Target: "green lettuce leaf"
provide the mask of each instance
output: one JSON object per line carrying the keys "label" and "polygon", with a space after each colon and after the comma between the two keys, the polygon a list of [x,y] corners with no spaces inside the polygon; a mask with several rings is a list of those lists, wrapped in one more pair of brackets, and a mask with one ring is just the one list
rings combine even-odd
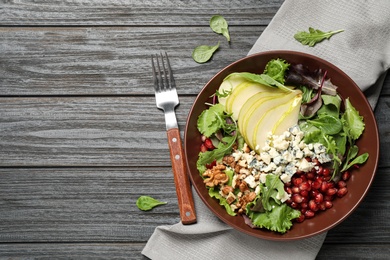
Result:
{"label": "green lettuce leaf", "polygon": [[210,107],[210,108],[203,111],[198,118],[197,125],[199,132],[207,137],[209,137],[221,128],[224,122],[220,119],[224,117],[224,106],[220,104],[217,104]]}
{"label": "green lettuce leaf", "polygon": [[345,101],[345,111],[342,117],[344,121],[344,130],[352,141],[356,140],[360,137],[363,132],[365,125],[363,121],[363,117],[359,115],[359,112],[354,108],[349,99],[348,97]]}
{"label": "green lettuce leaf", "polygon": [[292,220],[297,218],[301,215],[300,211],[294,209],[288,206],[287,204],[283,203],[280,205],[276,204],[276,202],[271,202],[273,207],[271,211],[267,211],[262,213],[250,211],[247,214],[251,220],[253,225],[257,226],[256,227],[269,229],[269,230],[278,232],[283,233],[287,232],[292,226]]}
{"label": "green lettuce leaf", "polygon": [[277,204],[281,204],[280,198],[281,198],[285,195],[284,185],[278,175],[270,174],[269,173],[266,177],[266,181],[264,185],[263,183],[260,188],[261,189],[261,193],[262,203],[265,210],[270,211],[271,211],[273,206],[274,206],[274,202]]}
{"label": "green lettuce leaf", "polygon": [[225,208],[227,213],[232,216],[236,216],[236,214],[232,209],[224,197],[220,195],[219,190],[214,188],[210,188],[209,191],[209,196],[218,200],[220,205],[224,207]]}

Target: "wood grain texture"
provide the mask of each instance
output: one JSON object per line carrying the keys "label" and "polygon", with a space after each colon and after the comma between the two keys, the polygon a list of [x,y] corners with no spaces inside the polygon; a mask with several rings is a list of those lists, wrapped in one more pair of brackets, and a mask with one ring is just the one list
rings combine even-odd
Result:
{"label": "wood grain texture", "polygon": [[18,1],[8,0],[1,0],[2,5],[2,9],[0,25],[17,25],[21,26],[30,25],[36,25],[45,26],[49,25],[82,26],[96,25],[105,26],[110,25],[133,26],[153,26],[158,25],[171,26],[194,25],[208,26],[208,22],[211,16],[215,14],[220,14],[230,21],[230,25],[249,25],[268,24],[284,0],[270,0],[266,1],[246,0],[223,1],[215,0],[197,0],[193,1],[169,0],[126,1],[114,0],[101,1],[97,0],[89,1],[80,1],[42,0],[36,1],[22,0]]}
{"label": "wood grain texture", "polygon": [[180,130],[177,128],[174,128],[167,130],[167,136],[170,153],[170,158],[172,163],[172,167],[174,179],[178,201],[179,211],[182,225],[195,224],[197,220],[193,197],[188,173],[187,172],[187,166],[185,158],[184,152],[180,135]]}
{"label": "wood grain texture", "polygon": [[[165,131],[165,125],[163,113],[155,107],[155,97],[72,97],[2,98],[0,112],[0,166],[13,166],[17,165],[34,166],[138,166],[140,161],[153,156],[153,160],[147,163],[152,166],[170,166],[169,153]],[[380,167],[386,167],[390,166],[389,135],[390,129],[389,120],[390,102],[389,97],[382,97],[379,102],[375,112],[381,140]],[[182,135],[189,110],[195,98],[194,96],[180,96],[181,105],[176,109],[177,118]]]}
{"label": "wood grain texture", "polygon": [[[49,95],[137,95],[152,94],[151,55],[163,50],[169,54],[179,94],[189,94],[196,95],[208,80],[222,68],[236,60],[245,57],[249,50],[263,30],[265,26],[253,26],[247,27],[239,26],[230,29],[232,40],[230,44],[223,40],[223,36],[213,33],[209,28],[197,27],[149,27],[61,28],[0,28],[1,37],[0,42],[0,96]],[[206,44],[213,45],[221,40],[220,48],[210,63],[204,64],[198,64],[190,57],[195,46]]]}
{"label": "wood grain texture", "polygon": [[[52,243],[91,242],[146,242],[157,226],[174,224],[180,221],[172,171],[170,167],[149,167],[56,168],[18,168],[0,169],[0,243],[7,243],[48,242]],[[389,210],[390,191],[387,187],[390,180],[390,170],[386,168],[380,168],[371,188],[363,202],[349,218],[327,234],[326,243],[333,244],[342,244],[346,243],[375,245],[388,242],[390,224],[386,217]],[[136,199],[142,195],[148,195],[169,203],[147,212],[140,211],[135,204]]]}

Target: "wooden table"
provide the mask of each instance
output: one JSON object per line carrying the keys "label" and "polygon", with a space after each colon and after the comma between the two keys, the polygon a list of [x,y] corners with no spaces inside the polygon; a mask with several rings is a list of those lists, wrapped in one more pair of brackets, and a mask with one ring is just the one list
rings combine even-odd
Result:
{"label": "wooden table", "polygon": [[[185,1],[174,0],[124,1],[110,0],[76,1],[48,0],[31,1],[27,0],[16,1],[2,0],[0,6],[0,256],[13,259],[30,258],[105,258],[142,259],[141,251],[156,226],[178,223],[179,217],[166,137],[163,114],[155,106],[151,74],[151,55],[162,50],[169,53],[178,88],[181,104],[177,111],[179,125],[182,131],[190,107],[200,89],[215,73],[230,63],[245,56],[281,5],[282,0],[253,0],[231,1],[207,0]],[[375,114],[378,122],[381,139],[380,165],[373,186],[359,208],[344,222],[329,232],[317,259],[387,258],[390,254],[390,188],[389,111],[390,77],[387,77]],[[220,40],[222,45],[211,62],[201,65],[194,62],[191,57],[192,49],[201,44],[215,45]],[[208,22],[213,14],[222,14],[229,23],[232,41],[230,45],[220,36],[210,30]],[[169,203],[150,212],[141,212],[134,204],[140,195],[149,195]]]}

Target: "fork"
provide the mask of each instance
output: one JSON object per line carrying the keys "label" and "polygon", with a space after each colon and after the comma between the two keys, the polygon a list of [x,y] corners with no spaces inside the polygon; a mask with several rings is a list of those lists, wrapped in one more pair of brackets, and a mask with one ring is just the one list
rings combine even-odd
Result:
{"label": "fork", "polygon": [[196,217],[194,204],[190,184],[187,173],[187,166],[185,160],[178,126],[175,113],[175,108],[179,103],[178,95],[176,89],[175,82],[166,51],[164,56],[161,52],[160,55],[152,55],[152,70],[153,72],[156,104],[158,108],[164,111],[170,155],[173,171],[180,214],[182,224],[191,224],[196,222]]}

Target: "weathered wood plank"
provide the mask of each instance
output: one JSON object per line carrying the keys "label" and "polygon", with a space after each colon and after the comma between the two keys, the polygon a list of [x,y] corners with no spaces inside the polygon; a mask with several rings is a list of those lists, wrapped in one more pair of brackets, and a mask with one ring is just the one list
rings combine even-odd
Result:
{"label": "weathered wood plank", "polygon": [[17,244],[0,244],[0,255],[2,258],[15,260],[22,259],[89,259],[93,260],[102,259],[123,259],[146,260],[147,258],[141,255],[141,252],[146,243],[61,243],[57,244],[49,243],[35,243],[31,244],[27,243],[19,243]]}
{"label": "weathered wood plank", "polygon": [[[128,168],[73,168],[31,169],[27,168],[15,169],[0,169],[0,242],[74,242],[97,241],[129,241],[134,242],[147,241],[156,226],[176,223],[180,221],[172,172],[170,167],[130,167]],[[148,212],[144,212],[138,209],[135,203],[140,195],[148,195],[167,203]],[[140,165],[146,163],[140,161]]]}
{"label": "weathered wood plank", "polygon": [[[179,215],[172,173],[170,167],[134,167],[112,168],[0,168],[0,243],[54,242],[146,242],[156,226],[173,224],[179,222]],[[388,243],[390,236],[390,224],[387,217],[387,213],[390,209],[388,203],[390,199],[389,183],[390,169],[386,168],[381,168],[367,196],[357,210],[341,224],[328,233],[327,243]],[[135,201],[141,195],[149,195],[169,203],[147,212],[140,211],[135,205]]]}
{"label": "weathered wood plank", "polygon": [[368,259],[388,259],[390,255],[390,248],[388,244],[362,244],[364,245],[358,244],[351,244],[347,243],[330,244],[325,243],[321,249],[316,259],[317,260],[341,259],[345,260]]}
{"label": "weathered wood plank", "polygon": [[284,0],[260,1],[252,0],[230,1],[207,0],[185,1],[176,0],[120,1],[116,0],[98,1],[74,1],[48,0],[32,1],[26,0],[16,1],[0,0],[1,6],[0,11],[1,15],[0,25],[10,25],[14,26],[37,25],[43,26],[52,25],[78,26],[93,25],[93,26],[100,25],[147,26],[164,25],[168,26],[197,25],[208,26],[208,22],[212,15],[217,14],[221,14],[228,20],[230,25],[251,25],[268,24]]}
{"label": "weathered wood plank", "polygon": [[[3,99],[0,114],[1,121],[0,128],[0,166],[38,166],[61,166],[126,165],[137,166],[142,162],[148,159],[148,165],[155,166],[169,166],[170,161],[166,136],[163,112],[156,108],[154,97],[124,97],[120,98],[17,98]],[[194,98],[186,97],[176,111],[181,130],[183,131],[189,109]]]}
{"label": "weathered wood plank", "polygon": [[[0,255],[7,258],[18,259],[34,258],[39,259],[49,255],[53,258],[58,259],[66,258],[79,259],[136,259],[149,259],[142,256],[141,253],[145,243],[89,243],[77,244],[68,243],[54,244],[50,243],[46,244],[25,244],[24,243],[11,245],[0,245]],[[387,259],[390,254],[388,245],[380,244],[357,245],[351,244],[324,244],[319,253],[316,260],[341,259],[348,259],[352,260],[359,259]]]}
{"label": "weathered wood plank", "polygon": [[[146,158],[154,158],[147,163],[152,166],[169,166],[170,164],[163,113],[156,108],[154,96],[145,97],[69,97],[53,98],[49,97],[25,98],[2,98],[0,112],[0,166],[132,166],[136,166]],[[379,103],[376,112],[381,139],[380,165],[388,167],[390,163],[389,114],[389,97],[382,97]],[[177,110],[178,122],[183,134],[187,115],[195,97],[191,96],[180,96],[182,103]]]}
{"label": "weathered wood plank", "polygon": [[[135,95],[148,93],[152,94],[151,55],[163,51],[168,52],[178,88],[179,94],[196,94],[213,75],[227,65],[238,59],[245,57],[263,30],[262,26],[244,27],[231,27],[231,41],[230,45],[222,36],[213,33],[209,28],[195,27],[134,27],[79,28],[0,28],[0,90],[0,96],[16,95],[20,96],[31,95]],[[199,64],[194,61],[191,56],[193,49],[199,45],[214,45],[221,40],[220,49],[214,54],[214,59],[206,64]]]}
{"label": "weathered wood plank", "polygon": [[[214,34],[209,28],[195,27],[134,27],[78,28],[0,28],[1,37],[0,42],[0,96],[49,95],[137,95],[151,93],[151,68],[150,55],[160,51],[168,51],[178,87],[179,94],[191,94],[196,95],[208,80],[222,68],[236,60],[245,57],[265,27],[261,26],[239,26],[230,28],[231,40],[229,45],[222,36]],[[221,46],[211,61],[205,64],[197,64],[191,57],[192,51],[196,46],[205,44],[212,45],[216,44],[221,39]],[[390,75],[386,78],[383,94],[388,94],[390,90]]]}

